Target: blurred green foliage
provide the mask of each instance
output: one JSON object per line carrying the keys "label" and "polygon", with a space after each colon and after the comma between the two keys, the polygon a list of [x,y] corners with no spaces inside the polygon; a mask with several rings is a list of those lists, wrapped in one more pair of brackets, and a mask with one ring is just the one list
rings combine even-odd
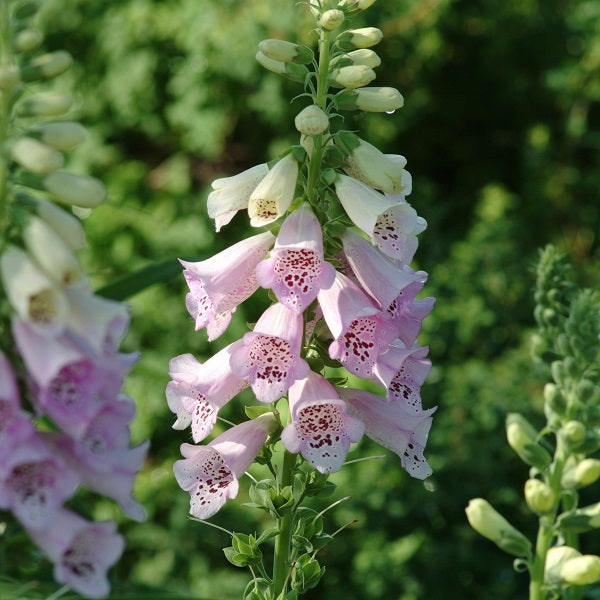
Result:
{"label": "blurred green foliage", "polygon": [[[425,483],[410,479],[394,457],[350,465],[332,478],[339,486],[337,495],[354,497],[327,515],[330,532],[357,518],[322,555],[328,571],[311,598],[378,600],[524,598],[527,577],[516,574],[493,545],[477,536],[468,526],[463,512],[469,498],[482,495],[529,535],[534,527],[523,507],[521,488],[527,473],[504,439],[504,414],[517,409],[538,424],[543,373],[536,372],[529,357],[528,339],[533,323],[533,270],[538,248],[551,241],[570,255],[583,286],[598,286],[600,197],[600,4],[594,0],[380,0],[354,20],[356,26],[375,25],[385,32],[376,84],[397,86],[406,97],[406,107],[394,114],[351,115],[343,124],[385,151],[405,154],[415,181],[410,201],[429,224],[417,254],[418,266],[431,274],[425,292],[438,298],[435,310],[425,323],[421,343],[430,345],[434,369],[423,390],[425,406],[439,405],[426,452],[435,474]],[[98,288],[157,261],[208,256],[249,234],[246,217],[241,214],[217,237],[204,209],[209,182],[272,158],[298,139],[292,121],[304,101],[289,102],[301,89],[261,69],[253,58],[259,40],[271,37],[314,44],[308,9],[289,0],[112,0],[46,0],[41,24],[48,49],[66,48],[76,59],[69,84],[76,93],[78,118],[90,128],[89,141],[71,158],[80,170],[102,178],[109,191],[109,202],[92,213],[86,224],[90,244],[84,260]],[[187,519],[189,498],[176,485],[170,468],[188,434],[171,430],[172,417],[164,398],[169,358],[189,351],[204,361],[213,351],[241,336],[267,305],[265,293],[239,308],[227,333],[210,348],[204,332],[196,333],[184,306],[184,277],[178,276],[131,298],[132,328],[124,346],[144,353],[126,387],[139,406],[134,436],[153,440],[148,463],[138,482],[137,495],[149,513],[146,524],[127,523],[109,501],[81,504],[95,516],[120,518],[128,543],[125,556],[113,572],[115,598],[134,590],[144,598],[182,597],[227,600],[239,599],[247,574],[228,565],[220,549],[230,543],[224,533]],[[231,530],[248,532],[261,527],[262,515],[243,507],[245,488],[236,502],[230,502],[213,520]],[[37,555],[14,566],[14,576],[36,577]],[[248,395],[226,407],[225,418],[240,419]],[[380,453],[380,449],[364,440],[353,457]]]}

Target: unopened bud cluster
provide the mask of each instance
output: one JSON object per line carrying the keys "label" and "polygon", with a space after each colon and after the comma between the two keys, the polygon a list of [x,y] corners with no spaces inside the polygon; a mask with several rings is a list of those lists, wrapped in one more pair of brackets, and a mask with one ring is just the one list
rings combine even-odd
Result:
{"label": "unopened bud cluster", "polygon": [[[4,36],[3,63],[0,67],[0,166],[2,174],[0,189],[0,351],[0,509],[13,516],[43,553],[53,562],[55,579],[86,597],[105,597],[110,590],[106,572],[122,553],[124,542],[113,521],[89,522],[66,506],[80,485],[117,502],[127,516],[142,521],[145,512],[132,496],[134,477],[144,461],[148,443],[130,448],[129,425],[135,414],[135,402],[121,392],[125,377],[138,355],[119,353],[118,347],[130,320],[126,306],[94,294],[76,254],[85,247],[85,232],[71,207],[94,208],[103,202],[107,193],[99,180],[64,170],[64,155],[85,141],[85,129],[67,116],[72,100],[68,94],[40,90],[44,83],[62,74],[72,63],[70,55],[64,51],[46,53],[40,48],[44,37],[32,24],[39,2],[9,3],[10,20],[1,19],[0,36]],[[36,83],[35,92],[30,94],[28,83]]]}

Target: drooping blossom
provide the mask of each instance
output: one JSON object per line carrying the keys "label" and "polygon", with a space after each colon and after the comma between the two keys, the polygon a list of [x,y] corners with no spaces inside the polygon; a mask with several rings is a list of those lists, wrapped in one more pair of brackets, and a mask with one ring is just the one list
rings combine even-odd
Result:
{"label": "drooping blossom", "polygon": [[379,444],[397,454],[401,460],[402,467],[413,477],[423,479],[431,475],[432,471],[423,454],[432,421],[431,415],[435,409],[430,409],[416,416],[407,412],[401,403],[391,401],[378,395],[365,391],[347,388],[339,388],[339,394],[346,402],[348,412],[362,421],[365,426],[365,434]]}
{"label": "drooping blossom", "polygon": [[288,395],[292,420],[284,429],[281,436],[282,441],[287,450],[293,453],[299,453],[321,473],[331,473],[340,470],[352,442],[358,442],[364,433],[364,426],[361,421],[347,414],[345,402],[341,400],[332,385],[323,377],[311,371],[306,378],[296,382],[290,387]]}
{"label": "drooping blossom", "polygon": [[300,356],[303,328],[302,315],[290,310],[281,304],[277,303],[267,309],[256,323],[253,331],[244,335],[242,346],[234,351],[231,356],[231,368],[236,375],[249,383],[257,399],[266,403],[274,402],[283,396],[295,380],[305,378],[310,370],[308,365]]}
{"label": "drooping blossom", "polygon": [[190,513],[200,519],[207,519],[218,511],[224,504],[228,498],[236,498],[239,487],[238,480],[249,467],[266,441],[267,437],[276,427],[276,420],[273,413],[266,413],[256,418],[235,426],[220,435],[207,445],[201,446],[182,444],[181,449],[184,459],[175,462],[173,468],[176,480],[181,488],[190,493]]}
{"label": "drooping blossom", "polygon": [[216,421],[218,411],[230,400],[249,384],[235,374],[230,365],[231,354],[244,344],[239,339],[217,353],[202,364],[189,353],[173,358],[169,364],[170,375],[173,379],[167,384],[166,395],[169,408],[178,416],[172,428],[184,429],[191,424],[193,440],[197,443],[203,440],[211,431]]}
{"label": "drooping blossom", "polygon": [[11,510],[24,526],[30,529],[39,529],[48,527],[55,517],[56,510],[74,493],[79,481],[75,474],[43,441],[37,432],[33,432],[29,437],[23,440],[8,453],[0,465],[0,508]]}
{"label": "drooping blossom", "polygon": [[207,209],[209,217],[214,219],[216,231],[219,232],[222,226],[228,224],[238,211],[247,209],[250,196],[256,187],[269,171],[268,166],[264,162],[234,176],[218,179],[212,182],[211,186],[214,190],[208,195],[207,204]]}
{"label": "drooping blossom", "polygon": [[254,227],[260,227],[272,223],[285,214],[293,201],[299,169],[298,163],[290,153],[274,165],[261,181],[251,194],[248,203],[248,212],[250,219],[250,224]]}
{"label": "drooping blossom", "polygon": [[310,209],[309,205],[305,203],[284,221],[269,258],[257,265],[256,273],[259,284],[263,287],[272,289],[279,302],[300,314],[314,301],[320,289],[330,287],[335,277],[335,268],[324,260],[321,225]]}
{"label": "drooping blossom", "polygon": [[382,252],[388,256],[405,264],[410,264],[418,245],[417,235],[426,229],[426,221],[417,215],[415,210],[399,196],[387,196],[379,193],[363,183],[351,177],[339,174],[335,181],[336,193],[344,209],[354,224],[371,238],[372,243],[379,247]]}
{"label": "drooping blossom", "polygon": [[371,377],[378,357],[397,336],[396,327],[362,290],[346,276],[338,272],[331,288],[319,291],[318,300],[325,320],[335,340],[329,347],[329,354],[332,359],[338,360],[352,373],[361,377]]}
{"label": "drooping blossom", "polygon": [[82,484],[86,487],[116,501],[128,517],[140,521],[146,517],[142,507],[132,496],[135,474],[142,468],[149,445],[148,441],[130,448],[130,439],[129,424],[135,413],[135,405],[131,399],[126,396],[122,396],[117,400],[104,404],[90,424],[80,440],[76,440],[63,434],[49,433],[45,438],[49,445],[78,476]]}
{"label": "drooping blossom", "polygon": [[195,321],[196,330],[206,327],[210,342],[219,337],[226,329],[238,305],[252,295],[259,287],[255,272],[257,266],[265,257],[275,238],[269,231],[241,241],[206,260],[197,262],[180,261],[184,268],[184,274],[190,290],[186,297],[186,307]]}
{"label": "drooping blossom", "polygon": [[101,598],[108,595],[110,587],[107,577],[107,571],[120,557],[124,548],[124,540],[116,531],[116,525],[113,521],[89,522],[78,515],[65,509],[60,509],[55,515],[48,527],[42,530],[29,529],[29,534],[44,553],[54,564],[54,578],[59,582],[67,585],[82,595],[92,598]]}

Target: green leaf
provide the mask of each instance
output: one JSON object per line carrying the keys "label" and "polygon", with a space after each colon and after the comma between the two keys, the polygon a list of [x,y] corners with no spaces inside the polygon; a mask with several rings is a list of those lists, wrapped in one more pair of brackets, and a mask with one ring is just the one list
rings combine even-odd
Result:
{"label": "green leaf", "polygon": [[270,406],[266,406],[245,406],[244,409],[246,415],[249,419],[253,419],[265,413],[272,412],[272,408]]}

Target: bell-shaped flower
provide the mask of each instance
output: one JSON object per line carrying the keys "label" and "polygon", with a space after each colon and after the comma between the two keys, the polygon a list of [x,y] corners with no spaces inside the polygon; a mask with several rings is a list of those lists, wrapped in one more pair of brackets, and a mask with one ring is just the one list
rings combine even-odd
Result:
{"label": "bell-shaped flower", "polygon": [[365,391],[347,388],[339,388],[339,394],[346,402],[348,412],[365,423],[365,434],[376,442],[400,456],[402,467],[413,477],[423,479],[431,475],[432,471],[423,455],[432,420],[430,413],[424,413],[416,416],[408,413],[400,403],[392,402],[380,396]]}
{"label": "bell-shaped flower", "polygon": [[[397,327],[398,333],[398,338],[408,347],[413,345],[421,329],[423,319],[431,312],[435,303],[435,297],[429,297],[417,300],[414,297],[422,290],[424,283],[424,277],[419,280],[414,281],[401,290],[394,302],[387,308],[387,312]],[[425,272],[415,272],[417,276]]]}
{"label": "bell-shaped flower", "polygon": [[219,232],[222,226],[228,224],[238,211],[247,209],[250,196],[256,187],[267,174],[269,170],[267,165],[263,163],[246,170],[234,176],[218,179],[212,182],[211,186],[214,190],[208,195],[207,204],[207,209],[209,217],[215,220],[216,231]]}
{"label": "bell-shaped flower", "polygon": [[259,287],[255,272],[257,266],[265,257],[276,238],[269,232],[265,232],[237,243],[207,260],[196,262],[180,261],[184,268],[184,274],[190,290],[186,297],[186,307],[195,321],[196,330],[206,327],[209,341],[216,339],[225,331],[238,305],[252,295]]}
{"label": "bell-shaped flower", "polygon": [[29,534],[44,553],[54,564],[54,576],[55,580],[68,586],[85,597],[92,598],[103,598],[109,594],[110,586],[107,577],[107,571],[120,557],[124,549],[124,540],[116,531],[116,525],[113,521],[91,522],[68,510],[60,509],[46,530],[30,530]]}
{"label": "bell-shaped flower", "polygon": [[232,353],[230,365],[234,373],[249,383],[257,399],[262,402],[269,403],[276,401],[284,395],[294,381],[306,377],[309,371],[309,366],[300,356],[303,328],[303,316],[288,309],[280,303],[276,303],[267,309],[256,323],[254,330],[243,337],[243,345]]}
{"label": "bell-shaped flower", "polygon": [[279,302],[295,312],[301,313],[315,300],[320,289],[331,287],[335,277],[335,268],[324,260],[322,234],[320,223],[311,210],[309,205],[305,203],[285,220],[278,234],[275,245],[269,257],[257,266],[256,273],[259,284],[263,287],[272,289]]}
{"label": "bell-shaped flower", "polygon": [[393,317],[397,311],[398,300],[403,298],[403,292],[412,282],[425,283],[428,274],[423,271],[414,271],[406,265],[395,263],[373,246],[364,238],[347,229],[341,238],[344,250],[344,256],[353,273],[363,289],[377,302],[381,310],[386,311]]}
{"label": "bell-shaped flower", "polygon": [[231,354],[244,344],[239,339],[217,353],[202,364],[189,353],[174,358],[170,361],[169,368],[172,379],[167,385],[166,395],[169,408],[178,416],[172,428],[184,429],[191,424],[193,440],[198,443],[208,436],[216,421],[218,411],[247,385],[246,381],[235,375],[230,365]]}
{"label": "bell-shaped flower", "polygon": [[238,480],[250,466],[265,443],[268,435],[275,430],[277,423],[273,413],[266,413],[258,417],[235,426],[220,435],[207,445],[201,446],[182,444],[181,449],[184,459],[175,462],[173,468],[176,480],[181,488],[190,493],[190,513],[200,519],[207,519],[218,511],[224,504],[228,498],[236,498],[239,486]]}
{"label": "bell-shaped flower", "polygon": [[33,432],[28,438],[20,441],[4,459],[0,467],[0,509],[10,509],[23,525],[30,529],[47,528],[53,520],[56,512],[66,499],[73,494],[79,483],[77,476],[56,454],[52,452],[37,433]]}
{"label": "bell-shaped flower", "polygon": [[19,318],[29,323],[38,330],[46,335],[57,335],[63,331],[69,310],[67,301],[61,289],[46,275],[36,265],[24,251],[14,246],[9,245],[0,256],[0,278],[10,303]]}
{"label": "bell-shaped flower", "polygon": [[54,203],[40,198],[36,198],[36,209],[37,213],[61,238],[73,251],[83,250],[86,246],[85,232],[80,221],[74,216]]}
{"label": "bell-shaped flower", "polygon": [[250,196],[248,204],[248,212],[250,219],[250,224],[254,227],[260,227],[272,223],[285,214],[293,201],[299,169],[298,163],[290,153],[274,165],[254,190]]}
{"label": "bell-shaped flower", "polygon": [[347,414],[345,402],[340,399],[334,388],[325,378],[311,371],[305,379],[295,382],[289,389],[289,401],[292,420],[284,429],[281,435],[282,442],[289,452],[298,453],[321,473],[331,473],[339,470],[343,464],[351,443],[360,441],[364,431],[364,424],[358,419]]}
{"label": "bell-shaped flower", "polygon": [[338,360],[352,373],[360,377],[371,377],[378,357],[397,336],[396,327],[362,290],[354,282],[338,272],[331,288],[319,291],[318,300],[325,320],[334,339],[329,348],[329,354],[332,359]]}
{"label": "bell-shaped flower", "polygon": [[123,395],[120,399],[105,403],[92,421],[79,441],[61,434],[47,434],[45,440],[77,475],[84,486],[116,501],[126,515],[141,522],[145,516],[143,508],[132,496],[135,475],[142,467],[150,443],[146,441],[134,447],[130,447],[130,435],[128,425],[135,412],[135,405],[130,398]]}
{"label": "bell-shaped flower", "polygon": [[389,346],[385,353],[380,356],[374,371],[377,378],[386,388],[388,400],[400,404],[407,413],[416,416],[429,415],[433,413],[435,409],[423,410],[420,393],[420,389],[426,378],[431,368],[431,362],[427,359],[428,347],[417,346],[410,348],[401,347],[395,344]]}
{"label": "bell-shaped flower", "polygon": [[6,356],[0,351],[0,462],[2,462],[5,455],[9,453],[23,440],[31,435],[34,429],[30,416],[21,409],[19,393],[16,380],[10,362]]}
{"label": "bell-shaped flower", "polygon": [[410,264],[418,245],[417,235],[426,229],[426,223],[409,204],[394,197],[382,195],[355,178],[339,174],[335,182],[336,193],[345,211],[356,226],[370,236],[372,243],[378,246],[384,254],[405,264]]}

